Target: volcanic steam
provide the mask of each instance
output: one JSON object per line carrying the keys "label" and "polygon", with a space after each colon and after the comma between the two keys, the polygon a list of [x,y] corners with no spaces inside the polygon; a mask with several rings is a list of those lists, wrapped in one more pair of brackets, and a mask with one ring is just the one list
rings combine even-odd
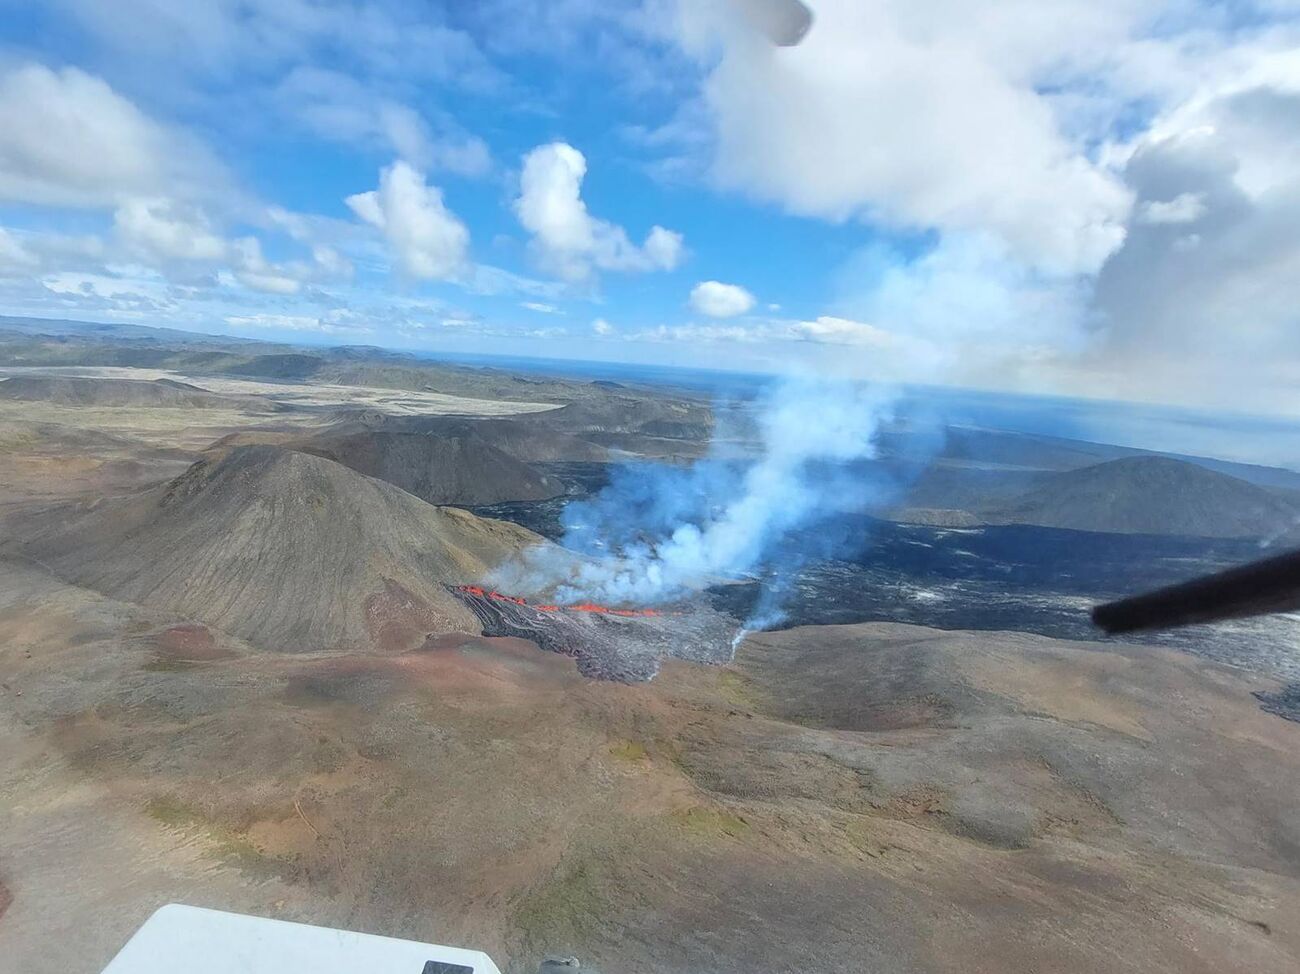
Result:
{"label": "volcanic steam", "polygon": [[[570,504],[564,515],[566,554],[554,548],[535,548],[493,574],[492,581],[507,592],[549,593],[553,603],[589,602],[643,606],[681,598],[708,585],[748,575],[771,562],[778,549],[783,562],[795,561],[818,548],[817,538],[800,538],[800,533],[832,512],[862,508],[881,492],[880,483],[851,469],[851,462],[875,458],[877,431],[890,418],[895,397],[891,389],[867,384],[802,378],[781,380],[754,403],[759,446],[751,458],[737,462],[718,448],[728,437],[721,424],[708,457],[688,466],[643,462],[625,464],[597,496]],[[761,600],[758,615],[770,615],[776,607]],[[746,624],[755,629],[774,620],[756,617]]]}

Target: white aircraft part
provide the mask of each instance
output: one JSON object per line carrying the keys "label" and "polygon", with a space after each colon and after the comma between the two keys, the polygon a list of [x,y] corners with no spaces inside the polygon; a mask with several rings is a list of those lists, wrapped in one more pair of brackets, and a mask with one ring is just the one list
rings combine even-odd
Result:
{"label": "white aircraft part", "polygon": [[174,904],[157,909],[104,970],[104,974],[281,974],[309,971],[313,974],[356,974],[361,971],[388,974],[501,974],[491,959],[480,951],[448,947]]}

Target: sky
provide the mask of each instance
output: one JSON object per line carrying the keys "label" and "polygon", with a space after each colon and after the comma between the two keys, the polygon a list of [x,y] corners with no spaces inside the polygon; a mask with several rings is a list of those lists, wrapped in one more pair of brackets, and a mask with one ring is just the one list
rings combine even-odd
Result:
{"label": "sky", "polygon": [[1300,2],[1296,0],[998,0],[809,0],[814,24],[799,46],[776,46],[762,25],[781,0],[382,0],[114,0],[0,0],[0,313],[143,324],[286,341],[835,375],[1205,406],[1223,410],[1300,415]]}

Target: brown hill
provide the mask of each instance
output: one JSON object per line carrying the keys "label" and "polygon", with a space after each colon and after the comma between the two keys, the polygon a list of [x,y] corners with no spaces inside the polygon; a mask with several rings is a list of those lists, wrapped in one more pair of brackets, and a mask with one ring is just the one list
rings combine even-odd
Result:
{"label": "brown hill", "polygon": [[1214,537],[1265,537],[1293,531],[1300,520],[1300,507],[1278,495],[1240,479],[1183,461],[1161,456],[1128,457],[1047,476],[1042,483],[994,512],[989,520],[1112,533],[1141,533]]}
{"label": "brown hill", "polygon": [[372,432],[411,433],[435,436],[475,436],[512,457],[525,463],[580,462],[604,462],[609,459],[608,452],[601,446],[571,433],[550,428],[529,419],[512,417],[494,418],[480,418],[449,416],[413,416],[384,414],[374,410],[356,410],[331,426],[327,435],[343,435]]}
{"label": "brown hill", "polygon": [[639,434],[643,436],[672,439],[707,440],[713,431],[713,415],[709,406],[684,400],[644,397],[631,398],[608,396],[597,400],[574,402],[553,410],[529,414],[522,421],[554,429],[582,434]]}
{"label": "brown hill", "polygon": [[155,406],[209,408],[276,408],[272,402],[255,396],[231,396],[215,393],[193,385],[168,379],[143,380],[114,377],[95,377],[52,375],[19,375],[0,381],[0,398],[19,401],[43,401],[66,405],[88,406],[137,407]]}
{"label": "brown hill", "polygon": [[452,417],[438,417],[426,422],[424,429],[431,433],[446,435],[471,432],[498,449],[525,463],[576,462],[604,462],[609,459],[608,452],[601,446],[567,432],[549,428],[541,424],[513,418],[497,419],[460,419]]}
{"label": "brown hill", "polygon": [[473,614],[443,588],[443,583],[478,580],[493,565],[541,539],[518,526],[432,506],[405,492],[322,458],[268,446],[238,447],[221,458],[201,461],[172,482],[133,496],[58,509],[21,526],[24,553],[61,577],[117,598],[165,610],[218,627],[263,648],[281,652],[348,649],[392,651],[418,645],[430,631],[479,631]]}
{"label": "brown hill", "polygon": [[561,495],[566,489],[560,481],[537,470],[496,447],[470,429],[444,435],[380,431],[319,437],[297,444],[294,448],[335,461],[363,474],[386,481],[430,503],[473,506],[515,501],[537,501]]}

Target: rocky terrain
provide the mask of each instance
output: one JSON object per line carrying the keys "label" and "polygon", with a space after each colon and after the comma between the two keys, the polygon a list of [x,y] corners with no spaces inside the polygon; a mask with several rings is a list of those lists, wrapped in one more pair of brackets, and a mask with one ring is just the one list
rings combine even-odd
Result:
{"label": "rocky terrain", "polygon": [[41,401],[66,405],[93,406],[185,406],[199,408],[244,408],[270,410],[276,408],[270,401],[250,396],[235,398],[214,393],[190,384],[167,379],[146,380],[35,374],[13,376],[0,382],[0,398],[23,401]]}
{"label": "rocky terrain", "polygon": [[339,434],[373,432],[419,434],[441,438],[472,436],[525,463],[567,462],[606,462],[610,460],[609,450],[581,436],[586,430],[573,433],[554,428],[541,414],[533,418],[523,417],[473,419],[439,416],[389,416],[368,414],[340,422],[333,430]]}
{"label": "rocky terrain", "polygon": [[1300,880],[1294,800],[1300,727],[1257,709],[1249,693],[1270,686],[1178,653],[994,633],[972,634],[884,624],[794,630],[749,638],[728,667],[669,660],[652,683],[587,681],[572,660],[517,640],[448,633],[400,654],[275,654],[213,628],[61,583],[37,569],[4,562],[0,593],[6,702],[0,758],[0,877],[14,898],[0,925],[0,946],[16,970],[95,971],[154,907],[171,900],[486,948],[511,974],[531,974],[543,954],[577,954],[588,969],[745,974],[756,969],[1004,972],[1292,971],[1300,954]]}
{"label": "rocky terrain", "polygon": [[1300,521],[1300,504],[1240,479],[1180,460],[1157,456],[1135,456],[1050,475],[1026,493],[989,514],[992,520],[1091,531],[1218,537],[1262,538],[1294,532]]}
{"label": "rocky terrain", "polygon": [[128,325],[0,317],[0,363],[26,367],[131,367],[268,380],[433,392],[447,395],[509,401],[569,403],[591,398],[603,401],[612,390],[588,381],[546,376],[523,375],[506,370],[421,360],[411,355],[374,348],[307,349],[251,340],[201,335],[184,331]]}
{"label": "rocky terrain", "polygon": [[[1300,967],[1300,723],[1287,718],[1296,690],[1266,674],[1151,645],[882,622],[797,627],[738,640],[730,614],[691,604],[613,608],[537,605],[479,587],[495,566],[542,540],[525,528],[427,500],[534,493],[568,464],[596,467],[625,451],[677,461],[700,455],[717,421],[700,400],[599,383],[433,364],[371,350],[297,349],[120,326],[9,322],[0,332],[0,365],[187,370],[197,388],[235,401],[198,409],[182,400],[114,405],[62,393],[52,381],[36,399],[0,398],[0,971],[95,974],[155,907],[173,901],[486,949],[508,974],[533,974],[544,955],[578,956],[587,970],[657,974],[815,972],[1291,972]],[[1287,471],[1186,469],[1176,460],[1134,464],[1104,445],[980,433],[959,435],[930,463],[932,507],[979,517],[1027,496],[1019,517],[1057,518],[1064,497],[1097,531],[1010,527],[919,530],[897,523],[845,584],[905,602],[920,622],[940,580],[986,602],[1050,568],[1078,587],[1052,611],[1084,616],[1090,582],[1068,572],[1086,546],[1099,573],[1128,585],[1145,577],[1139,528],[1203,526],[1230,505],[1267,519],[1277,510],[1240,483],[1286,501]],[[1171,573],[1253,542],[1167,536],[1158,570]],[[240,398],[251,386],[282,407],[273,413]],[[1043,561],[1033,545],[1045,531],[1061,558]],[[563,498],[518,502],[551,511]],[[1024,621],[1022,600],[1004,618]]]}
{"label": "rocky terrain", "polygon": [[725,663],[731,659],[740,630],[739,621],[701,602],[679,602],[663,606],[626,609],[583,603],[576,605],[540,604],[478,586],[450,586],[450,591],[473,611],[485,636],[520,638],[535,644],[541,649],[575,658],[580,673],[590,678],[634,683],[652,679],[659,671],[662,660],[669,657],[703,663]]}
{"label": "rocky terrain", "polygon": [[[1300,493],[1296,493],[1290,472],[1239,464],[1217,464],[1139,452],[1075,466],[1090,443],[1072,452],[1054,441],[1034,460],[1033,439],[1014,451],[1002,436],[958,439],[958,452],[976,455],[958,460],[945,453],[917,464],[914,470],[883,463],[900,485],[890,516],[906,522],[958,527],[986,524],[1023,524],[1106,533],[1174,535],[1194,537],[1272,539],[1295,534],[1300,521]],[[1021,461],[1005,467],[998,458]],[[1100,446],[1095,453],[1105,456],[1107,449]]]}
{"label": "rocky terrain", "polygon": [[322,458],[269,446],[236,447],[220,459],[200,461],[175,480],[139,494],[55,508],[10,527],[11,536],[21,541],[16,554],[68,581],[116,598],[168,611],[215,626],[274,651],[293,652],[371,648],[391,651],[419,644],[430,631],[472,630],[475,619],[442,585],[451,581],[470,582],[539,539],[513,524],[483,520],[457,509],[434,507],[408,493]]}
{"label": "rocky terrain", "polygon": [[296,449],[329,459],[359,472],[394,485],[430,503],[469,506],[489,505],[509,501],[538,501],[566,493],[564,484],[500,449],[471,430],[447,435],[378,431],[348,435],[325,435],[294,444]]}

